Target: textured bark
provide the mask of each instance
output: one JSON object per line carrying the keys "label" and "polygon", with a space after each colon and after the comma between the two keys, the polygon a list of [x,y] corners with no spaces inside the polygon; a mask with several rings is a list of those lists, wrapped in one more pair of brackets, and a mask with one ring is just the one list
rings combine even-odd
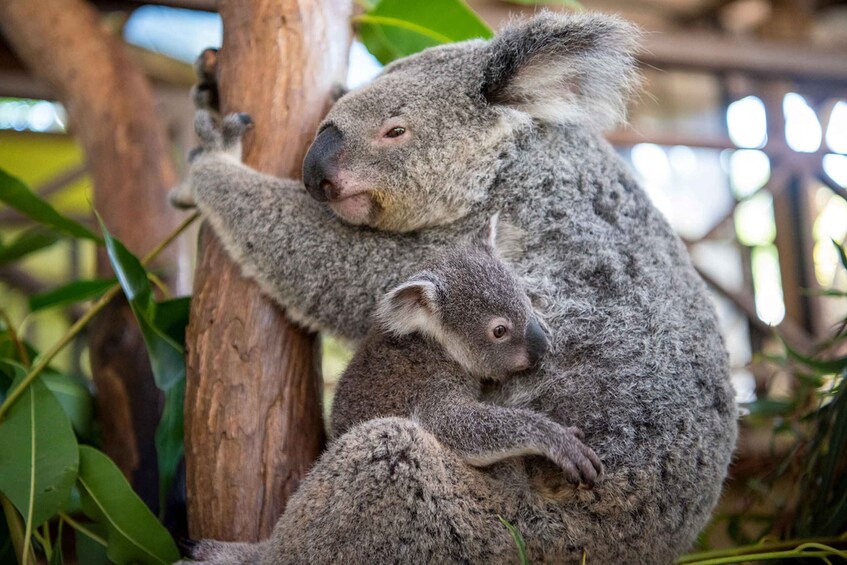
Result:
{"label": "textured bark", "polygon": [[[325,437],[321,413],[321,383],[315,338],[288,322],[281,310],[262,294],[255,283],[243,278],[210,229],[203,229],[188,336],[186,410],[186,464],[190,537],[250,541],[267,537],[293,491],[323,448]],[[263,172],[289,177],[299,177],[302,158],[328,103],[333,84],[343,80],[350,38],[349,0],[224,0],[219,6],[224,23],[224,44],[219,57],[219,83],[223,112],[248,111],[256,126],[245,138],[245,162]]]}
{"label": "textured bark", "polygon": [[[68,109],[74,133],[84,148],[94,187],[94,204],[114,235],[122,239],[128,248],[139,255],[153,248],[178,222],[178,214],[167,204],[166,191],[177,182],[163,123],[158,119],[153,92],[142,72],[131,62],[121,41],[105,32],[100,26],[96,10],[82,0],[3,0],[0,4],[0,25],[7,40],[33,73],[47,82]],[[125,302],[117,300],[92,323],[90,344],[93,372],[98,391],[99,418],[102,426],[104,449],[112,457],[150,506],[157,507],[157,469],[153,435],[161,406],[160,395],[153,382],[141,335]],[[98,274],[112,275],[104,252],[98,255]],[[174,251],[168,251],[159,266],[173,263]]]}

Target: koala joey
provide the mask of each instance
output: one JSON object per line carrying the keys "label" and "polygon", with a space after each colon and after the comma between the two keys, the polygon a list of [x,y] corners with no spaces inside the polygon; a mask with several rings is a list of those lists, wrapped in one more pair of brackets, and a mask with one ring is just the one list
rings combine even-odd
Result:
{"label": "koala joey", "polygon": [[[563,427],[578,426],[603,463],[603,478],[591,489],[573,489],[560,469],[545,456],[515,457],[483,468],[470,465],[414,417],[385,417],[355,425],[335,440],[294,493],[267,546],[248,549],[268,563],[484,562],[518,560],[499,515],[521,530],[531,560],[562,563],[630,563],[671,563],[692,545],[718,499],[735,444],[737,413],[726,354],[711,301],[681,242],[600,131],[622,119],[627,97],[637,83],[633,62],[638,30],[621,20],[604,14],[543,14],[511,24],[489,41],[475,40],[431,48],[388,65],[373,82],[341,97],[329,110],[304,161],[303,181],[261,175],[240,162],[240,138],[247,124],[236,116],[223,119],[222,128],[205,112],[196,121],[203,149],[195,155],[180,197],[185,204],[195,203],[245,273],[302,325],[356,341],[365,338],[379,298],[466,239],[496,213],[524,233],[524,253],[509,264],[550,327],[551,348],[535,371],[484,385],[482,403],[537,413]],[[208,561],[239,562],[225,545],[203,542],[194,555]],[[390,386],[377,382],[370,394],[390,396]]]}
{"label": "koala joey", "polygon": [[411,417],[472,466],[486,466],[515,456],[544,455],[560,467],[570,482],[592,485],[603,468],[597,455],[581,441],[582,433],[578,428],[562,426],[542,414],[526,409],[503,407],[481,401],[481,387],[484,380],[502,381],[536,365],[550,345],[518,277],[498,258],[494,244],[497,217],[493,217],[488,239],[450,252],[389,292],[378,305],[375,325],[363,341],[337,385],[332,412],[332,433],[337,438],[355,425],[378,417]]}

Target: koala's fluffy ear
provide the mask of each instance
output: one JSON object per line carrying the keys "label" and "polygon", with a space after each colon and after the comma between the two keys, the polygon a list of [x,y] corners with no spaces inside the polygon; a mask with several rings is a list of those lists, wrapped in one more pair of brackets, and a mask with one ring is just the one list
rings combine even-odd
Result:
{"label": "koala's fluffy ear", "polygon": [[377,319],[384,329],[397,335],[405,335],[416,331],[435,332],[439,324],[439,304],[437,284],[433,277],[422,273],[399,285],[387,293],[378,306],[376,315]]}
{"label": "koala's fluffy ear", "polygon": [[546,12],[531,19],[514,24],[505,29],[489,43],[490,54],[484,70],[482,94],[489,103],[507,105],[526,112],[537,120],[558,123],[582,122],[601,129],[612,127],[624,119],[626,100],[639,83],[634,63],[634,52],[640,36],[638,28],[614,16],[595,14],[558,15]]}

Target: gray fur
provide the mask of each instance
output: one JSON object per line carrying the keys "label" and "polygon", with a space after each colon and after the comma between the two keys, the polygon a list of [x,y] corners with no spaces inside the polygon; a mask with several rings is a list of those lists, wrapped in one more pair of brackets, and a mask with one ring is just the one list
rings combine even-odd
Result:
{"label": "gray fur", "polygon": [[[597,455],[579,440],[583,433],[576,428],[567,428],[532,410],[499,406],[480,401],[482,381],[519,378],[545,353],[547,340],[530,330],[539,325],[518,279],[496,255],[496,251],[487,243],[479,243],[452,251],[388,293],[379,306],[376,324],[362,343],[338,383],[332,409],[332,436],[339,437],[356,425],[379,417],[410,417],[469,464],[484,467],[516,456],[541,455],[556,463],[569,481],[577,485],[581,480],[592,487],[603,467]],[[491,329],[501,325],[505,334],[498,340]]]}
{"label": "gray fur", "polygon": [[[511,559],[512,541],[497,516],[507,519],[523,533],[531,559],[577,563],[586,551],[589,563],[668,563],[691,546],[717,501],[736,440],[736,410],[726,354],[713,308],[682,244],[596,128],[608,122],[608,102],[595,107],[586,96],[559,96],[545,86],[529,106],[483,96],[483,85],[498,84],[512,92],[527,92],[520,53],[501,53],[526,44],[521,35],[552,34],[565,42],[572,32],[586,38],[565,49],[534,49],[532,66],[554,70],[576,65],[580,72],[567,78],[571,92],[593,92],[607,102],[622,99],[630,87],[633,28],[619,19],[591,14],[560,16],[546,14],[503,32],[511,41],[475,41],[435,48],[392,64],[373,83],[340,99],[325,119],[344,134],[344,149],[337,165],[337,183],[366,190],[355,215],[340,202],[318,203],[307,195],[302,184],[258,174],[215,147],[195,159],[190,171],[187,188],[243,270],[304,325],[360,341],[380,296],[451,247],[497,211],[524,232],[524,253],[513,266],[551,326],[553,351],[535,374],[486,387],[485,400],[502,406],[532,410],[564,426],[578,425],[604,462],[604,480],[592,490],[573,490],[557,467],[543,458],[529,457],[478,469],[467,465],[414,420],[396,418],[376,420],[355,427],[332,444],[292,498],[263,557],[265,563],[491,562]],[[409,133],[389,143],[380,137],[390,120],[402,121]],[[542,108],[565,105],[561,121]],[[216,555],[230,563],[237,559],[219,544]],[[363,225],[353,227],[331,210]]]}

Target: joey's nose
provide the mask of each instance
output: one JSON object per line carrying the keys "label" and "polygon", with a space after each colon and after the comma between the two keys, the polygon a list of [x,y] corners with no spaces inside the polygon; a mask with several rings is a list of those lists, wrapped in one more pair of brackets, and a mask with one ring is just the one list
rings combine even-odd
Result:
{"label": "joey's nose", "polygon": [[542,358],[549,348],[549,341],[539,322],[533,316],[528,323],[526,334],[526,341],[530,365],[533,366]]}
{"label": "joey's nose", "polygon": [[331,180],[335,175],[337,167],[337,159],[343,145],[343,136],[340,130],[333,125],[329,125],[319,133],[308,150],[303,163],[303,179],[306,189],[312,197],[319,201],[327,201],[337,197],[339,190],[336,184]]}

